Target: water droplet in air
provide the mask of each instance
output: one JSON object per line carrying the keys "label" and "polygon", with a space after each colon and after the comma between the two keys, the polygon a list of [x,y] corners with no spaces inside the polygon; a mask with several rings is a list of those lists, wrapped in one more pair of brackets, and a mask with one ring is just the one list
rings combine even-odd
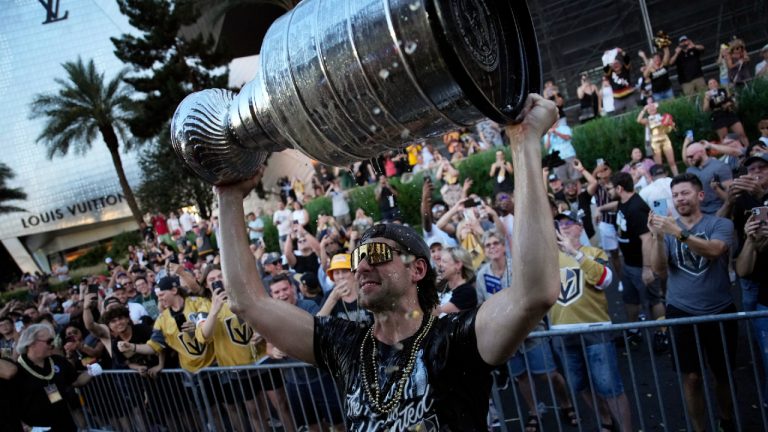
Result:
{"label": "water droplet in air", "polygon": [[406,139],[410,137],[410,130],[408,129],[403,129],[400,134],[401,138],[405,140]]}
{"label": "water droplet in air", "polygon": [[382,69],[379,71],[379,75],[381,79],[385,80],[389,77],[390,73],[388,69],[384,68],[386,69]]}
{"label": "water droplet in air", "polygon": [[421,5],[421,3],[417,1],[410,3],[409,7],[411,11],[415,11],[419,9]]}
{"label": "water droplet in air", "polygon": [[399,351],[404,349],[404,345],[401,343],[399,342],[394,345],[394,349]]}
{"label": "water droplet in air", "polygon": [[378,107],[374,107],[372,110],[372,112],[374,115],[378,115],[381,114],[382,110]]}
{"label": "water droplet in air", "polygon": [[404,48],[406,54],[410,55],[414,53],[419,45],[416,42],[412,41],[407,41]]}
{"label": "water droplet in air", "polygon": [[395,69],[399,67],[399,63],[396,61],[394,62],[393,62],[391,66]]}
{"label": "water droplet in air", "polygon": [[370,131],[372,132],[376,132],[378,128],[374,125],[370,125],[369,128]]}

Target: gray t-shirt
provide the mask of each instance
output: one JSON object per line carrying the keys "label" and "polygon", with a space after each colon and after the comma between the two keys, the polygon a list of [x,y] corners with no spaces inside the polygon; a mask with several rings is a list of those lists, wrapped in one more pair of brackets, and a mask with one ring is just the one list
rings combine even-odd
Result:
{"label": "gray t-shirt", "polygon": [[[494,275],[491,269],[491,263],[487,262],[481,266],[476,276],[475,286],[477,294],[477,303],[481,304],[490,298],[494,294],[511,285],[511,271],[505,271],[500,278]],[[512,266],[509,260],[507,263],[508,269]]]}
{"label": "gray t-shirt", "polygon": [[732,180],[732,170],[723,162],[714,158],[710,158],[706,164],[701,167],[696,167],[692,166],[688,168],[686,172],[694,174],[699,178],[703,185],[703,190],[705,193],[704,199],[701,205],[701,209],[702,213],[713,215],[718,211],[724,202],[719,198],[714,190],[710,187],[710,183],[713,179],[715,175],[719,176],[720,181]]}
{"label": "gray t-shirt", "polygon": [[[728,263],[730,254],[734,249],[734,227],[731,220],[705,214],[699,222],[690,229],[691,235],[708,240],[720,240],[726,243],[728,250],[718,258],[710,260],[693,252],[686,243],[678,241],[674,236],[665,235],[664,239],[667,251],[668,269],[668,282],[667,303],[690,314],[701,315],[717,313],[734,301],[729,290],[731,286],[728,271]],[[678,218],[677,223],[681,228],[685,228]]]}

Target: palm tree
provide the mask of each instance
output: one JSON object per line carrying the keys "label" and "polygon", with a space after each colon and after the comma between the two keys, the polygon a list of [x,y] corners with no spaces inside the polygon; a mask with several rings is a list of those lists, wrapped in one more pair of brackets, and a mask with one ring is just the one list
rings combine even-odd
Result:
{"label": "palm tree", "polygon": [[143,220],[134,196],[126,178],[119,151],[120,143],[118,135],[126,149],[130,149],[134,143],[127,137],[127,125],[130,107],[133,102],[129,97],[127,88],[122,82],[126,72],[122,71],[106,84],[104,74],[98,73],[92,59],[85,65],[79,57],[76,62],[67,62],[62,65],[66,72],[68,78],[55,80],[61,87],[56,93],[36,95],[31,105],[31,117],[44,117],[47,121],[44,130],[37,139],[48,147],[48,159],[58,155],[65,156],[72,148],[76,154],[83,154],[92,148],[92,144],[99,133],[110,153],[124,195],[134,218],[138,224]]}
{"label": "palm tree", "polygon": [[3,204],[4,202],[12,200],[22,200],[26,199],[26,194],[19,188],[10,188],[6,185],[6,181],[14,177],[15,175],[10,167],[0,162],[0,214],[15,212],[22,212],[26,210],[18,207]]}

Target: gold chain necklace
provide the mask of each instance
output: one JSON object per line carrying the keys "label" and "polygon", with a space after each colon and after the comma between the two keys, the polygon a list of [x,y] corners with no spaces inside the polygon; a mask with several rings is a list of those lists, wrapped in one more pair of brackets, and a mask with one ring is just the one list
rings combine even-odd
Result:
{"label": "gold chain necklace", "polygon": [[[381,395],[381,390],[378,377],[378,364],[376,358],[376,349],[372,326],[366,334],[361,345],[360,353],[360,357],[362,365],[362,374],[363,384],[366,394],[372,405],[373,410],[379,414],[386,414],[393,410],[400,402],[407,381],[415,365],[416,354],[424,338],[429,332],[435,320],[434,316],[430,315],[424,318],[420,330],[414,339],[409,353],[407,357],[407,362],[405,367],[398,370],[399,376],[396,386],[396,391],[392,398],[388,401],[383,400],[387,395]],[[371,346],[370,354],[366,360],[365,348],[369,341]],[[368,375],[372,375],[372,384],[368,380]]]}
{"label": "gold chain necklace", "polygon": [[19,356],[19,363],[28,373],[37,378],[45,381],[49,381],[53,379],[55,373],[54,366],[52,359],[48,356],[48,361],[50,369],[50,373],[48,375],[44,376],[34,371],[26,362],[23,356]]}

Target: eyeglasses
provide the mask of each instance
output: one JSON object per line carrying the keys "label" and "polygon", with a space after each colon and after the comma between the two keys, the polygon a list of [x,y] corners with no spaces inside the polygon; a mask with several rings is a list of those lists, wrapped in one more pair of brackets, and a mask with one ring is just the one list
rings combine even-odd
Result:
{"label": "eyeglasses", "polygon": [[367,259],[369,264],[373,266],[387,263],[392,261],[394,257],[394,252],[402,254],[402,251],[391,246],[385,243],[377,242],[362,244],[352,251],[351,256],[351,268],[352,272],[356,271],[359,265],[363,260]]}
{"label": "eyeglasses", "polygon": [[502,242],[498,241],[493,241],[491,242],[485,243],[484,246],[487,250],[488,249],[492,247],[500,246]]}

